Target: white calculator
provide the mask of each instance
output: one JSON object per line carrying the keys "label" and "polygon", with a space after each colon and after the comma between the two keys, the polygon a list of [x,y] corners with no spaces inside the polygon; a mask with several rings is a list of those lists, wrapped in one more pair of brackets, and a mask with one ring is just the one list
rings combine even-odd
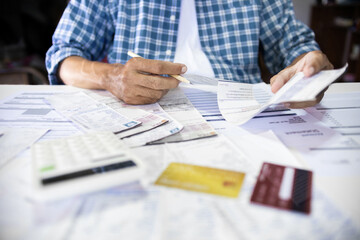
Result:
{"label": "white calculator", "polygon": [[61,139],[47,141],[34,144],[31,148],[32,152],[34,179],[35,185],[38,190],[36,194],[35,198],[42,200],[50,200],[95,191],[136,181],[140,178],[143,173],[143,164],[131,152],[131,150],[127,147],[111,132],[95,132]]}

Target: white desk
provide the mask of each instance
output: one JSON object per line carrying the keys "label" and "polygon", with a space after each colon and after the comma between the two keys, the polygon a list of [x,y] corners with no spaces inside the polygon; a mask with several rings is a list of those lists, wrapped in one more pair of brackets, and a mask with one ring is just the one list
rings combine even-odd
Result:
{"label": "white desk", "polygon": [[[358,177],[322,177],[315,180],[322,189],[336,204],[343,212],[350,215],[353,220],[353,222],[360,230],[360,172]],[[50,86],[40,85],[36,86],[24,85],[0,85],[0,100],[19,91],[33,91],[66,90],[72,89],[72,87],[66,86]],[[6,222],[6,218],[2,218],[3,223],[0,226],[0,239],[1,237],[1,228],[5,226],[9,228],[18,226],[19,224],[22,228],[21,232],[24,228],[27,232],[27,238],[32,239],[33,230],[29,228],[33,223],[35,221],[42,225],[41,220],[37,219],[37,214],[33,214],[34,219],[23,219],[19,218],[19,222]],[[326,94],[337,93],[342,93],[356,91],[360,91],[360,83],[338,83],[331,85]],[[1,189],[1,184],[5,184],[4,181],[8,178],[13,176],[7,176],[7,165],[2,169],[0,169],[0,191]],[[51,230],[47,229],[49,232],[46,234],[36,232],[36,236],[50,236],[58,234],[56,232],[52,233]],[[51,218],[53,220],[52,224],[61,226],[61,224],[69,227],[65,222]],[[36,203],[31,207],[23,208],[29,211],[36,211],[38,206]],[[19,206],[18,203],[14,203],[14,207],[13,211],[21,211],[21,207],[20,209],[15,209]],[[14,159],[15,164],[22,165],[18,162],[22,159]],[[21,235],[21,233],[12,235],[15,239]],[[20,204],[33,204],[30,199],[29,202]],[[30,182],[31,177],[29,172],[25,172],[29,175],[28,177]],[[49,208],[56,207],[56,204],[52,204]],[[89,216],[89,218],[96,218],[96,216]],[[21,212],[17,213],[21,217]],[[0,211],[1,209],[1,200],[0,201]],[[65,231],[69,230],[64,227]],[[69,237],[66,233],[64,236]],[[10,166],[14,166],[11,163]],[[15,228],[14,231],[18,231]]]}

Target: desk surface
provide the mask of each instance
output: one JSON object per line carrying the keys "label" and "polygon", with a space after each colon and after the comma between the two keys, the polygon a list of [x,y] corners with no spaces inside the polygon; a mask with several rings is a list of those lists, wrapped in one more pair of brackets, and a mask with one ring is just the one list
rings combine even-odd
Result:
{"label": "desk surface", "polygon": [[[360,199],[360,173],[359,176],[353,177],[316,177],[315,180],[316,184],[330,197],[343,212],[351,216],[353,222],[357,227],[359,231],[360,227],[360,209],[359,205]],[[28,85],[0,85],[0,98],[2,99],[19,91],[43,91],[56,89],[59,90],[68,90],[73,88],[69,86],[54,86],[38,85],[34,86]],[[335,83],[330,86],[326,94],[351,92],[360,91],[360,83]],[[4,175],[6,175],[6,167],[0,170],[1,181],[0,179],[0,190],[1,188],[1,184],[4,184]],[[25,219],[23,225],[29,224],[32,221],[36,221],[33,219]],[[7,225],[12,228],[11,222],[2,224],[0,227]],[[295,150],[292,150],[295,155],[299,158]],[[36,210],[36,204],[32,209]],[[15,240],[17,235],[15,233],[14,238]],[[57,224],[56,219],[54,223]],[[29,231],[30,235],[31,231]],[[1,203],[0,208],[1,210]]]}

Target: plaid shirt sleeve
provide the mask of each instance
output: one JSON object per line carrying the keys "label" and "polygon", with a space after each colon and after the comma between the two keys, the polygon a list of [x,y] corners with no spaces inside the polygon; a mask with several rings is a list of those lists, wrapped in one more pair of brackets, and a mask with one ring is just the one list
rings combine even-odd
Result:
{"label": "plaid shirt sleeve", "polygon": [[80,56],[90,60],[99,60],[103,59],[112,41],[113,33],[112,20],[108,13],[107,8],[106,0],[93,1],[89,0],[82,0],[80,1],[71,1],[66,8],[53,36],[53,44],[46,54],[46,65],[49,75],[49,80],[51,84],[63,84],[57,77],[58,66],[61,61],[70,56]]}
{"label": "plaid shirt sleeve", "polygon": [[288,0],[267,0],[261,2],[263,3],[260,23],[261,24],[260,31],[260,40],[264,48],[264,59],[270,71],[274,74],[280,71],[289,65],[301,54],[320,49],[314,38],[314,33],[303,23],[295,19],[292,1]]}

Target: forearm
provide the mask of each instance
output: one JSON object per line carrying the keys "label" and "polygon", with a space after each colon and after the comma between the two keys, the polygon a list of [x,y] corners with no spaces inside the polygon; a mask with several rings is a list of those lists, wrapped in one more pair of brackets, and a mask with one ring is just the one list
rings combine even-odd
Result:
{"label": "forearm", "polygon": [[59,77],[65,84],[78,87],[90,89],[106,89],[106,84],[108,77],[109,73],[114,69],[113,65],[106,63],[91,61],[78,56],[70,56],[62,61],[59,67],[58,74]]}

